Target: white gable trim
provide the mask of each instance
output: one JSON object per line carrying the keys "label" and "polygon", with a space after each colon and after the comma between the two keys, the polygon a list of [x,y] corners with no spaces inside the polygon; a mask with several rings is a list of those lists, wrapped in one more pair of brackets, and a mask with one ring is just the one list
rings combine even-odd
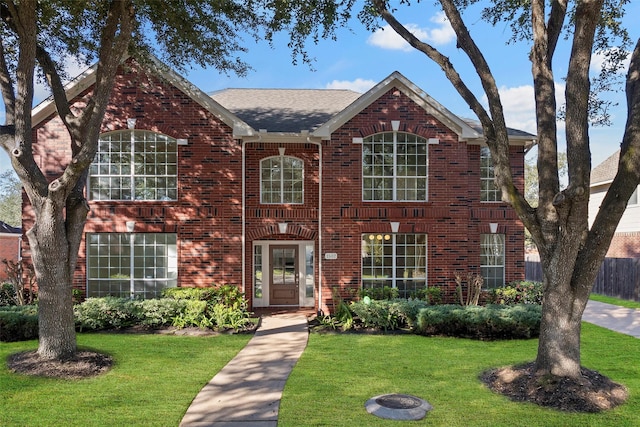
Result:
{"label": "white gable trim", "polygon": [[452,130],[457,133],[460,140],[482,138],[482,135],[476,131],[462,120],[432,98],[397,71],[396,71],[389,76],[360,97],[354,102],[327,122],[313,132],[313,135],[325,139],[330,139],[332,133],[364,109],[375,101],[392,87],[396,87],[420,106],[428,113],[435,117]]}
{"label": "white gable trim", "polygon": [[[178,74],[151,54],[150,59],[153,69],[149,71],[158,75],[180,90],[224,123],[233,129],[234,137],[252,136],[256,133],[250,126],[222,106],[205,93],[183,77]],[[88,88],[94,85],[96,80],[97,63],[89,68],[65,86],[67,99],[72,100]],[[32,118],[32,127],[35,127],[48,117],[57,112],[53,98],[49,97],[33,109]],[[126,61],[131,55],[125,55],[121,61]]]}

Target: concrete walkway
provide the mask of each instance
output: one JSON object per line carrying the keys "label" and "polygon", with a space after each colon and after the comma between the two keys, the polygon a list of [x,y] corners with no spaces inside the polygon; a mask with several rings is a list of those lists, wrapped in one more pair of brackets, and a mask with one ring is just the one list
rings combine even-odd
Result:
{"label": "concrete walkway", "polygon": [[618,332],[640,338],[640,310],[625,308],[618,306],[590,300],[583,314],[582,320]]}
{"label": "concrete walkway", "polygon": [[[276,427],[280,400],[287,379],[307,344],[308,338],[308,328],[306,315],[298,312],[263,316],[260,326],[251,340],[198,394],[188,409],[180,425],[182,427],[198,426],[225,427]],[[640,311],[594,301],[589,301],[583,315],[583,320],[612,330],[640,338]]]}
{"label": "concrete walkway", "polygon": [[286,380],[306,346],[308,338],[307,318],[304,314],[292,313],[266,316],[261,319],[261,323],[253,338],[249,342],[200,392],[195,398],[185,414],[180,426],[251,427],[276,427],[280,400]]}

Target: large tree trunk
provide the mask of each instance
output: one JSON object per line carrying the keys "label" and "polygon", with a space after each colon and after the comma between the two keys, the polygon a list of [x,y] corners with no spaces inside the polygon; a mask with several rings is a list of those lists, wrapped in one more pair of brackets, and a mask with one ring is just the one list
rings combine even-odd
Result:
{"label": "large tree trunk", "polygon": [[39,214],[34,225],[27,233],[31,250],[31,255],[38,283],[39,342],[38,354],[45,359],[68,359],[76,353],[75,324],[73,314],[72,291],[72,277],[70,273],[69,257],[70,251],[62,209],[56,206],[50,200],[45,199],[42,208],[37,210]]}

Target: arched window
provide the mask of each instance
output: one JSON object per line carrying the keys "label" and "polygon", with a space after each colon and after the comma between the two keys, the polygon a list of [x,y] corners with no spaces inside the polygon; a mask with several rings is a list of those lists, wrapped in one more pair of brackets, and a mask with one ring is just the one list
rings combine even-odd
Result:
{"label": "arched window", "polygon": [[304,200],[303,195],[304,164],[302,160],[294,157],[281,155],[263,159],[260,163],[261,189],[261,203],[270,204],[302,204]]}
{"label": "arched window", "polygon": [[96,156],[90,168],[88,187],[88,195],[91,200],[177,200],[177,141],[173,138],[155,132],[136,130],[126,130],[113,132],[101,135]]}
{"label": "arched window", "polygon": [[370,136],[363,139],[363,166],[362,170],[363,186],[363,201],[426,201],[428,197],[427,191],[428,185],[428,143],[426,139],[413,134],[398,132],[387,132]]}

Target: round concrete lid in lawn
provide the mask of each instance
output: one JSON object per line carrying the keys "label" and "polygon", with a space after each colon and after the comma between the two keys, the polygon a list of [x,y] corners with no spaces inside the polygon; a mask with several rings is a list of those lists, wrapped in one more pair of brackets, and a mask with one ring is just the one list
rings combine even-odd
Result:
{"label": "round concrete lid in lawn", "polygon": [[370,399],[365,403],[365,407],[368,413],[372,414],[381,418],[397,420],[419,420],[425,417],[427,412],[434,407],[424,400],[414,396],[402,394],[387,394],[374,397]]}

